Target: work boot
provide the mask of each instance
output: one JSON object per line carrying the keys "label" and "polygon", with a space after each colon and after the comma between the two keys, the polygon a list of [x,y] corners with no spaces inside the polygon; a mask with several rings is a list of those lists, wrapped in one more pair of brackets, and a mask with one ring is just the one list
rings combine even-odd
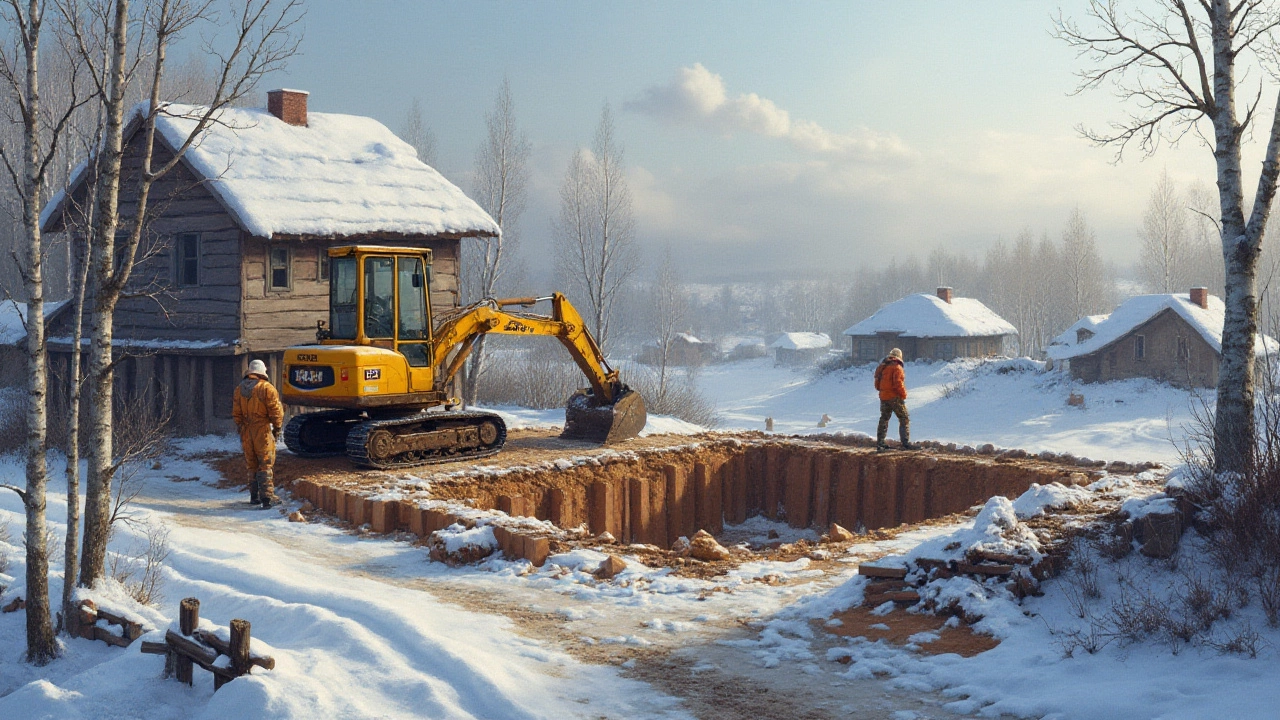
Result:
{"label": "work boot", "polygon": [[262,470],[257,473],[257,477],[259,490],[259,498],[264,509],[280,504],[280,499],[274,494],[273,479],[273,474],[271,470]]}

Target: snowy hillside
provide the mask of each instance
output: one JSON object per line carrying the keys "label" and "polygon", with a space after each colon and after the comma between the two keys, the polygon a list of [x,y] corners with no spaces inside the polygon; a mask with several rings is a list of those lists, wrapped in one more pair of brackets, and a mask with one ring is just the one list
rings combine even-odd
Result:
{"label": "snowy hillside", "polygon": [[[1204,401],[1212,404],[1213,392],[1183,390],[1145,379],[1083,386],[1056,372],[1043,372],[1043,364],[1024,359],[994,361],[960,360],[949,363],[913,362],[905,366],[913,438],[972,444],[989,443],[1035,451],[1069,452],[1094,459],[1175,462],[1179,456],[1173,440],[1184,437],[1194,411]],[[798,433],[858,432],[875,435],[880,405],[872,382],[873,364],[820,375],[813,369],[776,368],[769,357],[706,367],[698,375],[698,387],[715,402],[724,429],[764,430],[765,417],[773,417],[775,432]],[[1085,395],[1084,408],[1067,406],[1071,391]],[[816,427],[824,413],[832,419],[827,428]],[[896,438],[897,420],[891,422],[889,438]]]}

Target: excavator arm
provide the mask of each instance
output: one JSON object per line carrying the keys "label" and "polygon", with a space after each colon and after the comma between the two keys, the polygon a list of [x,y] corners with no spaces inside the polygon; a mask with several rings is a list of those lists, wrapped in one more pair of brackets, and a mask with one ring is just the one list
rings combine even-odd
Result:
{"label": "excavator arm", "polygon": [[[642,429],[648,417],[641,396],[620,382],[618,371],[609,366],[595,339],[587,330],[580,314],[562,294],[555,293],[548,298],[487,299],[444,315],[434,332],[432,356],[436,364],[435,385],[437,390],[444,390],[461,369],[478,338],[489,333],[512,335],[555,337],[566,349],[590,383],[590,391],[581,390],[572,397],[566,410],[565,436],[609,442],[634,436]],[[553,312],[549,316],[506,310],[515,307],[529,307],[543,300],[550,300]]]}

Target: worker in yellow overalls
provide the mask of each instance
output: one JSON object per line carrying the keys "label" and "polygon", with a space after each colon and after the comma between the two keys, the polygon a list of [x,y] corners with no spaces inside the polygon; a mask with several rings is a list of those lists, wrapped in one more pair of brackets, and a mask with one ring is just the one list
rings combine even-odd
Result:
{"label": "worker in yellow overalls", "polygon": [[273,485],[273,467],[276,454],[276,442],[282,432],[284,415],[278,392],[269,382],[265,362],[253,359],[244,378],[234,390],[233,417],[240,433],[248,474],[251,503],[267,508],[279,504]]}

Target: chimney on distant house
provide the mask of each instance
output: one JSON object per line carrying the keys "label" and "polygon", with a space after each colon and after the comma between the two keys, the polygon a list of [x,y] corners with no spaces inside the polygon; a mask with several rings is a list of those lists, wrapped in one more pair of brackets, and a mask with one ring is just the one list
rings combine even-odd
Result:
{"label": "chimney on distant house", "polygon": [[306,91],[287,89],[268,90],[268,111],[273,115],[288,124],[298,126],[307,126],[307,100],[309,93]]}
{"label": "chimney on distant house", "polygon": [[1190,289],[1190,301],[1194,304],[1204,309],[1208,309],[1208,288],[1204,287],[1194,287]]}
{"label": "chimney on distant house", "polygon": [[953,291],[951,287],[937,287],[937,297],[943,300],[949,304],[952,303],[953,295]]}

